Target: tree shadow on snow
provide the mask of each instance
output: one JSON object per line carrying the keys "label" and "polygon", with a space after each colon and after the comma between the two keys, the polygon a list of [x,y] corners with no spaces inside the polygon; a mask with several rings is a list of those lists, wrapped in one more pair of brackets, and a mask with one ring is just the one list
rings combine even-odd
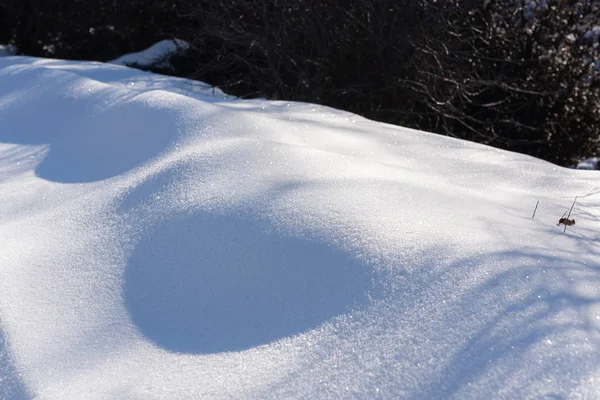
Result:
{"label": "tree shadow on snow", "polygon": [[8,349],[8,345],[3,332],[0,327],[0,399],[5,399],[18,400],[31,398],[28,395],[24,385],[14,368]]}
{"label": "tree shadow on snow", "polygon": [[[426,389],[412,397],[421,398],[435,398],[470,397],[469,388],[471,384],[493,375],[492,382],[502,382],[500,386],[494,387],[488,384],[491,397],[500,390],[509,397],[518,396],[531,391],[531,385],[537,382],[546,387],[545,398],[564,398],[555,382],[561,381],[564,388],[573,388],[574,382],[580,382],[597,370],[600,360],[600,341],[596,340],[600,331],[597,321],[592,321],[596,313],[590,312],[600,306],[600,296],[598,291],[586,291],[585,287],[594,288],[600,287],[600,267],[574,257],[562,259],[553,255],[527,250],[488,254],[476,260],[465,260],[457,262],[448,269],[449,274],[459,273],[470,265],[497,261],[498,265],[509,263],[511,267],[485,281],[451,303],[449,311],[456,310],[460,313],[473,313],[466,320],[471,322],[467,324],[463,321],[449,318],[442,323],[450,332],[458,330],[471,333],[463,346],[451,355],[444,367]],[[586,336],[585,344],[576,349],[565,341],[566,334],[579,340]],[[538,363],[531,355],[532,350],[545,358]],[[554,382],[553,387],[545,383],[548,378]],[[466,329],[470,326],[476,326],[475,330]],[[455,312],[447,313],[456,317]]]}
{"label": "tree shadow on snow", "polygon": [[364,303],[372,281],[368,268],[341,251],[316,240],[286,237],[277,232],[267,230],[264,224],[245,216],[218,216],[202,213],[182,215],[158,224],[152,231],[141,239],[129,261],[125,276],[124,295],[126,306],[134,323],[147,338],[169,351],[202,354],[244,350],[305,332]]}

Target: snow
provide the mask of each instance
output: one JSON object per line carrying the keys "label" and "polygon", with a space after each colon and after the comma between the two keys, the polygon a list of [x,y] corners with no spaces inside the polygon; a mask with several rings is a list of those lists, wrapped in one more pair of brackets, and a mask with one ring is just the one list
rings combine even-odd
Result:
{"label": "snow", "polygon": [[[463,141],[370,121],[349,113],[305,103],[235,99],[199,83],[147,73],[116,65],[16,57],[0,58],[0,394],[1,398],[79,399],[84,398],[395,398],[596,398],[600,390],[600,192],[597,172],[566,169],[526,156]],[[579,195],[571,216],[577,223],[565,231],[556,223]]]}
{"label": "snow", "polygon": [[600,159],[600,157],[591,157],[593,158],[586,159],[582,161],[580,161],[577,165],[577,169],[590,170],[599,170],[598,166]]}
{"label": "snow", "polygon": [[155,66],[163,68],[171,68],[169,61],[169,57],[173,54],[187,48],[189,44],[183,40],[177,39],[173,39],[171,40],[163,40],[142,51],[128,54],[122,56],[109,62],[109,63],[126,66],[130,65],[135,66],[146,67]]}
{"label": "snow", "polygon": [[6,45],[0,44],[0,57],[11,56],[15,55],[17,52],[17,50],[15,46],[11,45]]}

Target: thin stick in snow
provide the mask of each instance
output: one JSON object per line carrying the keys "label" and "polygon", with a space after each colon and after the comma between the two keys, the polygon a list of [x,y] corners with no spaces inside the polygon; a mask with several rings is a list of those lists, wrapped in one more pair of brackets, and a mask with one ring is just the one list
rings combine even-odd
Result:
{"label": "thin stick in snow", "polygon": [[538,200],[535,207],[532,217],[533,220],[535,216],[535,214],[539,204],[539,200]]}
{"label": "thin stick in snow", "polygon": [[571,213],[576,201],[578,196],[576,196],[572,205],[570,209],[568,214],[567,219],[569,218]]}

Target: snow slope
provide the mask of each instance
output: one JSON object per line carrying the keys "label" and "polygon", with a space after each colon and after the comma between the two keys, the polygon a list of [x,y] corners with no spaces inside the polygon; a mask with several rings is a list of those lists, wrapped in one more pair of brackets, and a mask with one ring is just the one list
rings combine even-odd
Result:
{"label": "snow slope", "polygon": [[[567,170],[533,158],[480,145],[366,120],[348,113],[309,104],[233,99],[198,83],[107,64],[8,57],[0,61],[0,397],[53,399],[290,398],[597,398],[600,390],[600,181],[597,171]],[[579,196],[571,216],[577,222],[564,233],[556,224],[575,198]],[[530,218],[539,199],[535,220]]]}

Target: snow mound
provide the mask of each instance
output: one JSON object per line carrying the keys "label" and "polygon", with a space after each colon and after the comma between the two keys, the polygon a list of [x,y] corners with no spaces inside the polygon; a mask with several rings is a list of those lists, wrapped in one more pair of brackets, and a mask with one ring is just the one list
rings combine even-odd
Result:
{"label": "snow mound", "polygon": [[109,62],[109,63],[126,66],[130,66],[149,67],[154,66],[156,67],[170,69],[171,65],[169,61],[170,56],[183,50],[189,47],[188,43],[179,39],[174,39],[170,40],[163,40],[142,51],[128,54],[119,57]]}
{"label": "snow mound", "polygon": [[598,157],[594,157],[592,158],[586,159],[582,161],[577,164],[577,169],[590,170],[596,170],[600,169],[598,166],[599,166],[600,158]]}
{"label": "snow mound", "polygon": [[0,57],[11,56],[15,55],[17,52],[17,50],[15,46],[11,45],[0,45]]}
{"label": "snow mound", "polygon": [[[311,104],[234,99],[201,83],[151,74],[112,64],[7,57],[0,59],[0,369],[0,397],[54,399],[113,398],[594,398],[600,390],[600,190],[595,172],[564,169],[533,158],[467,142],[366,120],[353,114]],[[576,197],[571,217],[577,223],[565,231],[555,225]]]}

